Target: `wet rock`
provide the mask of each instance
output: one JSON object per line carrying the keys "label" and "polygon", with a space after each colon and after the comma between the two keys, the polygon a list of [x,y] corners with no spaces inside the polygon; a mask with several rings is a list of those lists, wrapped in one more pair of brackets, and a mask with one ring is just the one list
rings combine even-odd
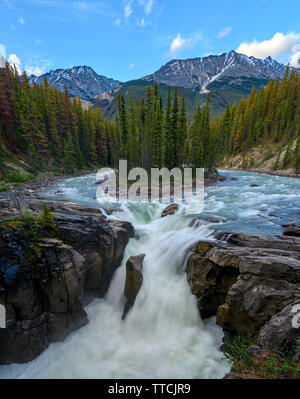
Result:
{"label": "wet rock", "polygon": [[259,185],[257,184],[251,184],[250,187],[259,187]]}
{"label": "wet rock", "polygon": [[197,227],[201,225],[202,224],[213,224],[226,223],[227,221],[227,219],[223,217],[219,216],[211,215],[199,215],[195,217],[194,217],[191,222],[190,221],[189,227]]}
{"label": "wet rock", "polygon": [[167,216],[175,214],[178,210],[179,209],[179,205],[177,203],[173,203],[175,204],[172,204],[165,208],[164,211],[163,211],[161,216],[162,218]]}
{"label": "wet rock", "polygon": [[67,202],[51,201],[41,201],[30,197],[25,206],[38,217],[46,203],[53,213],[58,230],[57,237],[39,236],[34,244],[30,243],[21,223],[17,223],[14,229],[0,228],[0,303],[7,308],[7,329],[0,330],[0,364],[27,362],[35,358],[52,342],[63,340],[70,332],[79,328],[88,322],[83,306],[97,297],[103,297],[107,292],[112,276],[122,260],[127,243],[134,234],[133,226],[127,222],[110,222],[99,210]]}
{"label": "wet rock", "polygon": [[232,181],[236,181],[239,180],[235,177],[232,177],[231,179]]}
{"label": "wet rock", "polygon": [[292,224],[284,224],[280,226],[284,228],[292,227],[296,227],[294,223]]}
{"label": "wet rock", "polygon": [[126,279],[124,293],[127,301],[126,301],[122,318],[124,320],[126,316],[130,310],[134,305],[137,296],[139,292],[143,282],[143,272],[142,274],[143,261],[145,257],[145,253],[137,256],[133,256],[129,258],[126,264]]}
{"label": "wet rock", "polygon": [[286,228],[283,234],[285,236],[287,236],[300,237],[300,228],[295,226],[296,225],[290,225],[290,226]]}
{"label": "wet rock", "polygon": [[207,176],[205,176],[205,183],[204,181],[205,186],[209,186],[210,185],[218,182],[222,182],[226,180],[226,176],[220,175],[216,173],[212,173]]}

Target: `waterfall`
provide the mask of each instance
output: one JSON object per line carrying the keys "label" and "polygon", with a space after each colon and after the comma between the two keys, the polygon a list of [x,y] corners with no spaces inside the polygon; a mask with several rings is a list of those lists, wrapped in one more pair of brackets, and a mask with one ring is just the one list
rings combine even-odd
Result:
{"label": "waterfall", "polygon": [[[54,343],[35,360],[26,364],[4,366],[0,367],[0,378],[185,378],[221,378],[229,371],[230,367],[220,349],[223,332],[216,324],[214,318],[202,321],[199,315],[195,298],[191,293],[185,270],[187,257],[195,244],[202,238],[211,237],[216,229],[257,233],[277,234],[282,231],[280,224],[280,215],[290,215],[299,213],[300,180],[288,179],[242,172],[235,172],[238,181],[228,181],[206,189],[205,212],[223,217],[225,221],[215,226],[209,223],[197,223],[190,227],[190,222],[197,212],[197,206],[191,207],[182,206],[175,215],[161,218],[162,205],[136,204],[126,203],[110,218],[130,221],[135,227],[138,238],[132,238],[126,248],[123,261],[113,277],[109,290],[105,298],[96,300],[86,308],[89,320],[89,324],[71,334],[64,342]],[[95,206],[95,175],[76,178],[61,182],[47,193],[53,198],[66,199]],[[121,320],[125,301],[124,292],[126,262],[129,257],[140,254],[146,254],[143,265],[143,284],[133,307],[124,321]],[[269,211],[279,214],[270,221]],[[260,187],[250,188],[252,182],[258,183]],[[57,194],[57,187],[61,190],[62,194]]]}

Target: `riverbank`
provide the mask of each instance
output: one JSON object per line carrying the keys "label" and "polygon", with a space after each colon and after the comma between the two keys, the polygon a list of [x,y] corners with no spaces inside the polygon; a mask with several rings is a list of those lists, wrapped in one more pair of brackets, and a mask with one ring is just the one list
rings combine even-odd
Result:
{"label": "riverbank", "polygon": [[220,169],[228,171],[237,171],[254,173],[263,174],[274,176],[284,177],[295,178],[300,178],[300,174],[295,174],[293,169],[283,170],[271,171],[273,170],[255,169],[257,168],[252,169],[232,168],[224,167],[220,167]]}
{"label": "riverbank", "polygon": [[[288,144],[282,147],[277,144],[268,143],[268,145],[262,144],[252,148],[246,153],[240,153],[232,155],[228,155],[223,158],[219,165],[219,169],[250,172],[267,174],[277,176],[299,178],[300,174],[295,173],[295,160],[291,156],[289,162],[286,162],[285,157],[286,152],[288,149]],[[295,139],[290,149],[292,154],[296,146],[296,141]]]}
{"label": "riverbank", "polygon": [[[38,177],[37,179],[33,180],[23,183],[18,183],[12,184],[5,190],[1,191],[1,184],[0,187],[0,199],[6,199],[12,197],[34,197],[42,199],[44,197],[40,195],[42,190],[47,189],[59,182],[62,181],[91,174],[96,174],[99,169],[93,170],[84,171],[73,174],[52,176]],[[212,173],[212,174],[205,178],[205,185],[206,187],[217,182],[226,180],[226,177],[223,176],[216,173]],[[96,191],[96,185],[95,188]]]}
{"label": "riverbank", "polygon": [[96,173],[98,169],[94,169],[90,170],[86,170],[72,174],[65,175],[67,174],[52,176],[40,176],[33,180],[28,181],[24,183],[14,183],[10,184],[8,188],[1,191],[1,186],[6,188],[7,184],[0,185],[0,198],[4,199],[11,196],[16,197],[24,197],[35,196],[39,197],[39,194],[41,190],[48,188],[61,181]]}

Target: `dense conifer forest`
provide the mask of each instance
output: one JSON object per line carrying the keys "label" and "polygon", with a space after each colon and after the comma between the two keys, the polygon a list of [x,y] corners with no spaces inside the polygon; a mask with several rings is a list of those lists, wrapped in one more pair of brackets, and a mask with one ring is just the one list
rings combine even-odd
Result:
{"label": "dense conifer forest", "polygon": [[[238,154],[245,155],[254,147],[258,145],[265,145],[265,152],[264,156],[272,158],[275,154],[276,159],[273,166],[274,170],[279,169],[294,168],[297,173],[300,173],[300,74],[294,69],[287,67],[285,75],[282,80],[271,81],[263,88],[257,91],[253,88],[250,96],[246,99],[243,98],[238,105],[228,106],[223,115],[218,119],[211,122],[211,129],[215,138],[219,161],[222,157]],[[271,144],[276,144],[276,152],[274,155],[269,147]]]}
{"label": "dense conifer forest", "polygon": [[278,143],[278,164],[282,147],[286,148],[282,165],[274,165],[274,168],[294,167],[300,173],[300,77],[296,70],[288,67],[282,80],[270,81],[265,88],[255,91],[254,86],[249,97],[228,108],[220,118],[212,118],[210,114],[209,94],[204,108],[199,106],[191,121],[187,119],[185,98],[178,95],[177,88],[172,96],[170,87],[165,105],[156,84],[154,88],[148,87],[146,97],[126,104],[124,94],[120,94],[118,100],[118,113],[114,121],[103,117],[100,112],[91,105],[88,109],[84,108],[79,98],[70,98],[66,87],[64,93],[50,87],[46,79],[42,85],[30,86],[28,78],[25,73],[21,75],[5,61],[0,69],[0,171],[3,176],[7,173],[7,153],[26,161],[30,166],[32,174],[38,171],[51,171],[68,174],[87,169],[102,166],[117,167],[119,159],[127,159],[130,167],[140,166],[149,169],[153,167],[204,167],[208,173],[213,170],[225,155],[245,154],[253,147],[260,143],[274,143]]}

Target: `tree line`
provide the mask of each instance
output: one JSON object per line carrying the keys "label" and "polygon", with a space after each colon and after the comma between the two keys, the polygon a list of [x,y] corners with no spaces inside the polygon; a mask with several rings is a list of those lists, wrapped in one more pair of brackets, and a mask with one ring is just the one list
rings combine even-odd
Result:
{"label": "tree line", "polygon": [[[142,167],[147,170],[153,167],[194,167],[205,168],[207,173],[213,171],[218,162],[226,155],[245,154],[255,145],[273,143],[277,144],[278,160],[274,168],[284,168],[291,165],[300,173],[300,77],[297,71],[288,67],[282,80],[270,81],[265,88],[256,91],[254,87],[248,98],[242,98],[239,104],[228,105],[224,113],[219,118],[211,118],[210,112],[209,95],[203,108],[199,105],[191,120],[187,119],[185,98],[178,95],[178,90],[169,88],[166,103],[164,104],[157,84],[152,87],[148,86],[146,94],[142,99],[126,99],[123,93],[118,96],[118,112],[115,120],[107,119],[92,104],[86,109],[79,98],[71,98],[66,87],[63,93],[49,85],[46,79],[42,85],[31,86],[25,72],[21,75],[4,60],[0,72],[0,172],[5,173],[5,154],[10,153],[24,159],[31,167],[33,171],[56,171],[60,173],[71,173],[85,169],[105,166],[118,167],[119,159],[127,159],[130,167]],[[286,151],[282,157],[282,148]],[[278,162],[283,158],[282,165]]]}
{"label": "tree line", "polygon": [[[245,154],[255,146],[261,144],[265,144],[267,149],[269,144],[275,143],[276,154],[269,153],[269,156],[276,155],[277,159],[274,165],[274,169],[283,169],[287,167],[294,167],[297,173],[300,173],[300,76],[297,70],[288,66],[286,69],[283,79],[274,81],[269,81],[266,87],[256,91],[254,86],[248,99],[242,98],[239,104],[228,105],[225,111],[221,117],[216,119],[211,122],[211,128],[215,137],[216,150],[220,160],[225,155]],[[285,147],[284,154],[281,153]]]}
{"label": "tree line", "polygon": [[47,79],[40,85],[31,86],[25,72],[21,75],[5,61],[0,71],[0,160],[0,166],[3,170],[5,151],[24,157],[34,170],[52,170],[60,172],[70,173],[97,166],[106,166],[117,167],[119,159],[127,159],[130,167],[141,167],[148,169],[155,167],[165,167],[170,168],[188,166],[205,167],[208,172],[214,167],[213,146],[210,121],[209,97],[202,111],[199,106],[190,126],[186,115],[186,106],[184,97],[180,98],[177,89],[172,94],[170,88],[165,106],[159,92],[159,86],[148,87],[145,97],[139,100],[130,100],[127,105],[123,93],[118,96],[118,113],[114,121],[105,117],[91,104],[86,110],[78,97],[71,99],[66,87],[63,93],[49,85]]}

